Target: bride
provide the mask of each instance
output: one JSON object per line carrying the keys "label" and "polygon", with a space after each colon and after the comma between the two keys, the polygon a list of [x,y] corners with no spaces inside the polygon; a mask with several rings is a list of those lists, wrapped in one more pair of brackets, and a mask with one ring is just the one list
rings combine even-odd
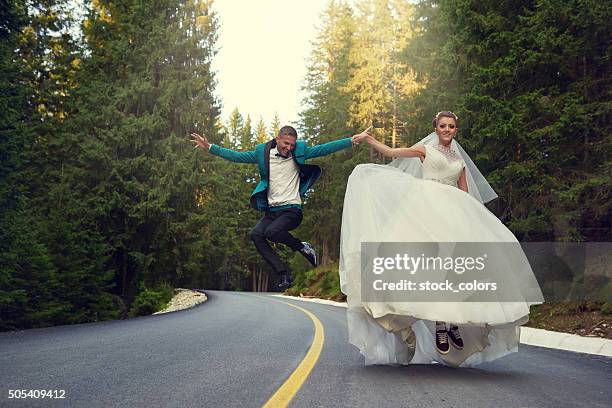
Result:
{"label": "bride", "polygon": [[365,357],[365,364],[427,364],[436,362],[451,366],[471,366],[496,359],[518,350],[520,326],[528,321],[529,306],[543,302],[541,291],[522,251],[518,251],[527,266],[518,272],[510,258],[504,265],[504,275],[514,282],[523,296],[507,301],[470,302],[466,301],[372,301],[362,297],[361,242],[453,242],[512,243],[518,247],[517,239],[483,204],[498,197],[466,153],[454,139],[457,132],[458,118],[454,113],[446,111],[437,114],[432,121],[434,132],[410,148],[391,148],[373,138],[367,131],[355,137],[355,142],[364,141],[385,156],[398,158],[389,165],[363,164],[356,167],[349,178],[345,196],[342,222],[340,256],[340,280],[342,292],[347,295],[349,340]]}

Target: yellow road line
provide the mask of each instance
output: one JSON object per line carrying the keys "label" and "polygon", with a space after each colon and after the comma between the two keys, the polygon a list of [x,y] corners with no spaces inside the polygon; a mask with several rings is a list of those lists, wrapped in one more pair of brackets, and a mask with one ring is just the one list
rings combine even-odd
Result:
{"label": "yellow road line", "polygon": [[317,361],[321,353],[324,342],[324,330],[323,326],[316,316],[309,311],[303,308],[290,303],[285,302],[272,299],[272,300],[289,305],[302,311],[310,317],[314,324],[315,330],[313,341],[309,350],[298,366],[283,384],[262,407],[266,408],[287,407],[309,375]]}

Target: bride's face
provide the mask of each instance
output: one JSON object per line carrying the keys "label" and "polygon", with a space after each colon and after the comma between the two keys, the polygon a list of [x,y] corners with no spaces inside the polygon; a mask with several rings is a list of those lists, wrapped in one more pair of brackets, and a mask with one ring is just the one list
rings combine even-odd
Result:
{"label": "bride's face", "polygon": [[447,117],[440,117],[437,121],[437,125],[435,131],[438,136],[440,143],[446,145],[450,144],[452,140],[455,136],[457,132],[457,128],[455,119]]}

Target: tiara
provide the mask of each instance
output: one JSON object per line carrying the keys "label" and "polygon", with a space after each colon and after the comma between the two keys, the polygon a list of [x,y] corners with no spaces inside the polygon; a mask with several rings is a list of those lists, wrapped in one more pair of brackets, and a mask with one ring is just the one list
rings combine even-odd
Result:
{"label": "tiara", "polygon": [[453,116],[456,121],[459,119],[457,115],[452,112],[448,111],[441,111],[436,114],[435,118],[438,119],[441,114],[444,113],[449,113]]}

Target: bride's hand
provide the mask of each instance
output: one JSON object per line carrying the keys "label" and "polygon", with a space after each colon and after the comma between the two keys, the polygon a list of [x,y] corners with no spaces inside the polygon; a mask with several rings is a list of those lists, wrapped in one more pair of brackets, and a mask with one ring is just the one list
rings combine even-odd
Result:
{"label": "bride's hand", "polygon": [[352,142],[354,145],[358,145],[358,144],[369,136],[370,136],[369,132],[372,128],[372,125],[365,130],[359,134],[352,136]]}

